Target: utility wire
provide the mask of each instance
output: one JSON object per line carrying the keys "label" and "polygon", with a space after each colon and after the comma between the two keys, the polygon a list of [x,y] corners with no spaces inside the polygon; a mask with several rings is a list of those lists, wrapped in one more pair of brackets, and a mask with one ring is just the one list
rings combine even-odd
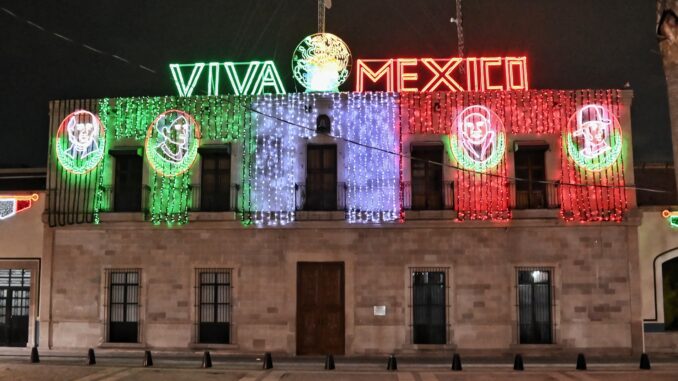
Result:
{"label": "utility wire", "polygon": [[1,7],[0,8],[3,12],[17,20],[24,23],[37,30],[44,33],[49,34],[67,43],[70,43],[100,55],[108,56],[118,61],[153,74],[157,74],[157,72],[147,66],[135,63],[128,59],[116,54],[110,53],[87,44],[81,43],[59,33],[50,30],[28,19],[22,17],[7,8]]}

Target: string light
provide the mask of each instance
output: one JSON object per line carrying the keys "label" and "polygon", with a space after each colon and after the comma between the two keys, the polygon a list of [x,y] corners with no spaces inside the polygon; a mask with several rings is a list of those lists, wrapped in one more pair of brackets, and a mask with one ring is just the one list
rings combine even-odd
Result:
{"label": "string light", "polygon": [[36,194],[30,195],[0,195],[0,220],[8,219],[13,216],[17,213],[24,211],[28,209],[32,206],[32,203],[38,201],[40,195]]}
{"label": "string light", "polygon": [[104,126],[97,116],[88,111],[82,110],[78,110],[68,115],[61,123],[57,131],[55,139],[55,147],[58,161],[64,169],[74,174],[85,174],[97,167],[104,154],[105,142],[106,134]]}

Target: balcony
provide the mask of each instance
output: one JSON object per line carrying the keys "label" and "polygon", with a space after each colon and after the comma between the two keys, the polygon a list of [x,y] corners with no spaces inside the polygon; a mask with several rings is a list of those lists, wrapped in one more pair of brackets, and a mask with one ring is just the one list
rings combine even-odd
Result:
{"label": "balcony", "polygon": [[559,194],[558,183],[537,184],[532,186],[532,190],[518,190],[514,181],[510,185],[510,191],[511,209],[517,210],[532,209],[560,209],[560,198]]}
{"label": "balcony", "polygon": [[407,219],[430,219],[434,220],[443,219],[452,219],[456,217],[452,210],[454,207],[454,182],[450,181],[445,181],[441,184],[441,188],[433,191],[420,190],[413,186],[411,182],[405,182],[402,184],[403,200],[403,206],[405,213]]}
{"label": "balcony", "polygon": [[295,184],[295,207],[297,220],[345,220],[346,207],[347,187],[346,183],[341,182],[336,184],[336,195],[331,192],[327,192],[323,194],[313,195],[309,195],[307,191],[306,184]]}

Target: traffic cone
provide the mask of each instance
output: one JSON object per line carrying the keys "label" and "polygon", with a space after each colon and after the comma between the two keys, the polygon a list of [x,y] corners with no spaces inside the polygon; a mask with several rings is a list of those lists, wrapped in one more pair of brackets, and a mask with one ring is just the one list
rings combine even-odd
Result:
{"label": "traffic cone", "polygon": [[576,370],[587,370],[587,365],[585,357],[583,353],[579,353],[577,357],[576,366]]}
{"label": "traffic cone", "polygon": [[95,365],[96,363],[95,353],[93,349],[91,348],[89,348],[88,353],[88,365]]}
{"label": "traffic cone", "polygon": [[272,357],[270,352],[266,352],[264,357],[263,364],[263,369],[272,369],[273,367]]}
{"label": "traffic cone", "polygon": [[513,369],[517,371],[522,371],[524,370],[524,366],[523,359],[521,354],[517,354],[515,357],[514,361],[514,365]]}
{"label": "traffic cone", "polygon": [[453,357],[452,362],[451,370],[456,371],[462,371],[462,365],[461,361],[460,356],[458,353],[454,353]]}
{"label": "traffic cone", "polygon": [[388,359],[387,368],[387,370],[392,371],[397,371],[397,360],[394,354],[391,354]]}
{"label": "traffic cone", "polygon": [[147,350],[146,350],[144,354],[144,358],[143,365],[145,367],[151,367],[153,366],[153,362],[151,352]]}
{"label": "traffic cone", "polygon": [[651,368],[649,357],[646,353],[642,353],[641,355],[640,362],[640,369],[646,370],[650,370]]}
{"label": "traffic cone", "polygon": [[204,368],[211,368],[212,366],[212,361],[211,356],[209,351],[205,351],[204,353],[201,367]]}
{"label": "traffic cone", "polygon": [[37,347],[33,347],[31,351],[30,360],[31,363],[38,363],[40,362],[39,355]]}
{"label": "traffic cone", "polygon": [[332,354],[327,354],[326,356],[325,363],[325,367],[324,365],[325,370],[334,370],[335,368],[335,362]]}

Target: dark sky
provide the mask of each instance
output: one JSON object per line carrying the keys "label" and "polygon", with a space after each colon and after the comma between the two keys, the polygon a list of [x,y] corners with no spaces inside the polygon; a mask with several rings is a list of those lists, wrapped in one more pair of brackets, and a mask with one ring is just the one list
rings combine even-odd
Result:
{"label": "dark sky", "polygon": [[[0,1],[0,5],[33,22],[78,42],[72,44],[41,31],[0,11],[0,113],[5,119],[0,130],[0,167],[45,166],[48,140],[48,99],[177,94],[167,67],[169,63],[189,63],[199,61],[239,61],[274,59],[288,91],[296,91],[289,66],[292,53],[299,40],[317,30],[316,0],[179,1],[125,0],[106,1],[44,0]],[[655,33],[655,0],[462,0],[466,55],[527,55],[531,87],[536,89],[621,88],[628,80],[635,91],[632,112],[635,162],[672,162],[672,156],[665,81]],[[446,57],[456,55],[457,40],[454,25],[448,22],[455,12],[453,0],[334,0],[332,9],[327,11],[327,31],[341,36],[351,48],[354,58],[419,57]],[[154,74],[82,48],[79,43],[84,43],[154,69]],[[343,89],[353,89],[353,73]]]}

